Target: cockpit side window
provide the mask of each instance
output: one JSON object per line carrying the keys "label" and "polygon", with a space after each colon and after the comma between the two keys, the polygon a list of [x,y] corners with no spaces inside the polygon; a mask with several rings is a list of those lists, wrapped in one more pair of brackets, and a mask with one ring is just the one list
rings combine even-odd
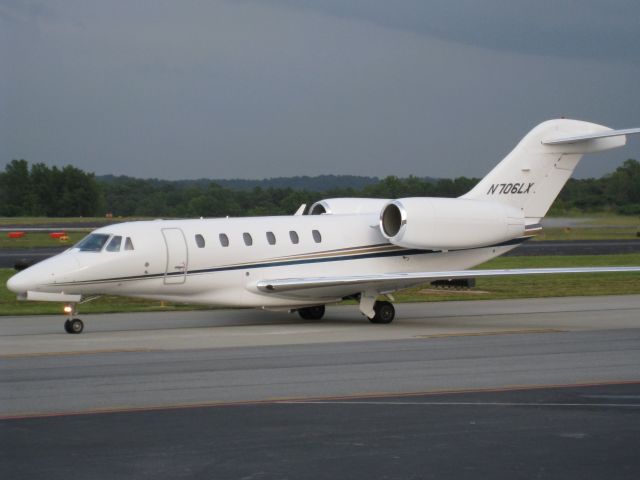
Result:
{"label": "cockpit side window", "polygon": [[100,252],[106,243],[110,236],[109,234],[91,234],[87,236],[77,244],[74,246],[81,251],[88,252]]}
{"label": "cockpit side window", "polygon": [[126,237],[124,248],[125,252],[127,250],[134,250],[134,247],[132,241],[130,237]]}
{"label": "cockpit side window", "polygon": [[114,236],[108,244],[106,248],[106,251],[113,252],[119,252],[120,250],[121,245],[122,241],[122,237],[120,236]]}

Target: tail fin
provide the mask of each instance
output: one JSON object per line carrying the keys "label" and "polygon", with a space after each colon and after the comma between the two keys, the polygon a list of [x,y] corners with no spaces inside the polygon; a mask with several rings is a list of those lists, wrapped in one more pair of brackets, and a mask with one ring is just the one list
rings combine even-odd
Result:
{"label": "tail fin", "polygon": [[614,130],[601,125],[576,120],[556,119],[542,123],[529,132],[511,152],[485,177],[470,191],[460,198],[497,201],[522,209],[527,224],[538,222],[546,213],[584,154],[602,151],[622,146],[626,143],[626,134],[640,133],[640,129]]}

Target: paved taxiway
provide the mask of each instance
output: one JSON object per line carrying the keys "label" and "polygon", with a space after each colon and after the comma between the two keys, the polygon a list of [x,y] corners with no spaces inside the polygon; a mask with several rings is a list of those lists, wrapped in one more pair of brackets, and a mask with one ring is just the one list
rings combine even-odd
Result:
{"label": "paved taxiway", "polygon": [[398,304],[397,319],[391,326],[371,325],[351,306],[332,307],[322,322],[304,322],[291,314],[240,310],[227,310],[148,314],[85,315],[86,333],[71,336],[62,331],[63,317],[7,317],[0,319],[0,415],[68,412],[101,409],[258,400],[287,397],[413,392],[446,389],[498,387],[517,385],[581,383],[599,381],[640,380],[640,296],[611,296],[516,300]]}
{"label": "paved taxiway", "polygon": [[[371,478],[383,473],[387,478],[476,478],[486,474],[494,478],[583,478],[587,477],[638,478],[640,459],[635,453],[640,446],[640,296],[398,304],[397,320],[391,325],[370,325],[353,306],[329,308],[325,320],[307,323],[285,313],[226,310],[154,314],[84,315],[86,333],[75,336],[62,333],[62,317],[0,317],[0,457],[4,478],[65,477],[210,478]],[[589,387],[527,389],[532,386],[595,384]],[[466,391],[433,396],[441,391]]]}
{"label": "paved taxiway", "polygon": [[481,392],[298,402],[278,402],[171,410],[55,417],[0,421],[0,476],[4,479],[30,479],[66,480],[70,478],[203,479],[483,479],[637,479],[640,472],[639,446],[640,384]]}

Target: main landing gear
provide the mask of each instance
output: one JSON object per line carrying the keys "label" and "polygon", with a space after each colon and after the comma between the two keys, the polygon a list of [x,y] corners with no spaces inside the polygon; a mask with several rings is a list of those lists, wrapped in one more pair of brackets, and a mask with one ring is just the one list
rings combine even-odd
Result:
{"label": "main landing gear", "polygon": [[392,303],[385,301],[376,301],[373,306],[374,312],[374,317],[368,317],[370,322],[376,324],[389,324],[394,320],[395,316],[395,309]]}
{"label": "main landing gear", "polygon": [[325,312],[325,305],[319,305],[317,306],[307,307],[298,309],[298,313],[301,318],[307,320],[320,320],[324,316]]}
{"label": "main landing gear", "polygon": [[[375,301],[371,302],[371,309],[366,312],[365,314],[371,323],[378,324],[389,324],[395,319],[395,309],[392,303],[387,301]],[[300,317],[305,320],[320,320],[325,314],[325,305],[318,305],[318,306],[299,308],[297,311]]]}
{"label": "main landing gear", "polygon": [[[359,308],[362,314],[366,316],[372,324],[388,324],[392,322],[395,316],[395,309],[392,303],[388,301],[378,301],[377,298],[379,294],[377,291],[371,290],[360,292],[359,299]],[[387,296],[393,300],[389,293]]]}
{"label": "main landing gear", "polygon": [[[82,332],[84,328],[84,324],[81,319],[77,318],[68,318],[64,324],[64,328],[67,333],[72,334],[78,334]],[[64,306],[64,312],[70,316],[77,315],[77,311],[76,304],[69,304]]]}

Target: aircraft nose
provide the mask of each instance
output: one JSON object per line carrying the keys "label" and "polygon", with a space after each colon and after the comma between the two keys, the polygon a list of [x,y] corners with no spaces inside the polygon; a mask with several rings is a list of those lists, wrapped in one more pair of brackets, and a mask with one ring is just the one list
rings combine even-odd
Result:
{"label": "aircraft nose", "polygon": [[23,294],[27,292],[32,287],[34,283],[31,278],[30,272],[25,270],[14,275],[8,279],[7,284],[7,288],[14,293],[19,294]]}
{"label": "aircraft nose", "polygon": [[58,278],[69,272],[76,271],[79,265],[76,259],[72,256],[63,253],[37,263],[18,273],[9,278],[7,282],[7,288],[11,291],[19,295],[25,294],[28,291],[40,291],[43,285],[54,282]]}

